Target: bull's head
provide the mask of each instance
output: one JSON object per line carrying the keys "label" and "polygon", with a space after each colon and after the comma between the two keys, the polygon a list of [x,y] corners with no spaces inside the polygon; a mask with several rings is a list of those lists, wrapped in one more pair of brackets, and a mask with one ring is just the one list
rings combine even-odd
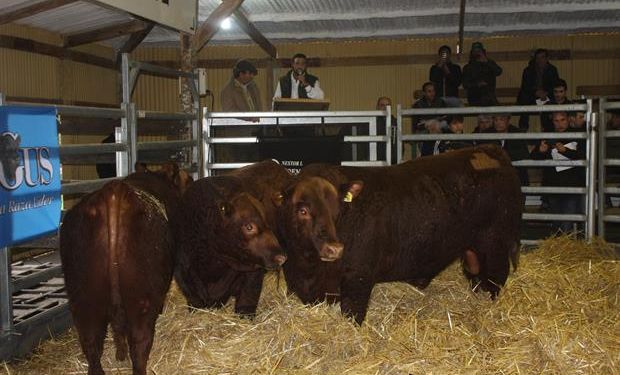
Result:
{"label": "bull's head", "polygon": [[334,261],[342,257],[344,246],[339,240],[336,230],[336,222],[344,205],[348,204],[360,194],[364,184],[360,181],[355,181],[345,184],[339,189],[327,180],[321,177],[307,177],[301,179],[288,189],[284,195],[281,209],[284,213],[283,217],[287,241],[291,241],[291,246],[311,244],[322,261]]}
{"label": "bull's head", "polygon": [[144,163],[136,162],[135,167],[136,173],[154,173],[164,178],[175,187],[179,195],[182,195],[193,182],[192,176],[173,162],[168,162],[163,164],[160,169],[154,172],[150,171]]}
{"label": "bull's head", "polygon": [[16,171],[19,166],[20,161],[19,156],[19,146],[21,139],[19,134],[7,132],[0,135],[0,163],[2,167],[2,171],[6,180],[14,180],[16,177]]}
{"label": "bull's head", "polygon": [[222,221],[222,227],[221,239],[226,246],[221,249],[227,252],[221,255],[234,265],[239,262],[241,266],[253,265],[271,270],[279,268],[286,261],[286,257],[274,233],[267,223],[264,207],[262,203],[247,193],[241,193],[229,201],[220,202],[218,206]]}

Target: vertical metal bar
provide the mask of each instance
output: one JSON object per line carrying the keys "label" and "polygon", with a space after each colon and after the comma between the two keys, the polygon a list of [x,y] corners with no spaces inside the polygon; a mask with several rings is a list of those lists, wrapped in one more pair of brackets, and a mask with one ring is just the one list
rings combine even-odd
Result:
{"label": "vertical metal bar", "polygon": [[123,53],[122,56],[121,72],[122,74],[122,85],[123,103],[129,103],[131,94],[130,83],[129,84],[130,79],[129,56],[127,53]]}
{"label": "vertical metal bar", "polygon": [[[127,155],[126,151],[117,151],[115,154],[116,172],[116,176],[119,177],[126,176],[127,174],[126,166],[128,165],[127,159]],[[122,127],[115,127],[114,131],[115,137],[115,143],[121,143],[126,142],[122,139],[124,139]],[[122,122],[126,120],[122,119]]]}
{"label": "vertical metal bar", "polygon": [[128,103],[127,110],[127,134],[128,138],[127,142],[128,148],[127,154],[128,152],[128,173],[133,173],[135,168],[134,164],[137,162],[137,116],[135,103]]}
{"label": "vertical metal bar", "polygon": [[11,259],[9,247],[4,247],[0,249],[0,335],[4,335],[8,333],[12,330],[13,326],[12,297]]}
{"label": "vertical metal bar", "polygon": [[[457,47],[457,54],[460,58],[460,56],[463,52],[464,48],[463,49],[464,37],[464,20],[465,16],[466,0],[461,0],[460,3],[459,24],[459,39]],[[445,92],[444,90],[444,94],[445,96]]]}
{"label": "vertical metal bar", "polygon": [[208,166],[212,159],[212,153],[211,146],[209,140],[211,137],[211,132],[209,118],[208,119],[209,113],[208,113],[209,109],[206,105],[203,109],[202,123],[202,127],[201,132],[203,136],[202,139],[202,143],[199,147],[203,147],[203,163],[204,167],[203,176],[211,176],[211,172]]}
{"label": "vertical metal bar", "polygon": [[5,98],[3,93],[1,91],[0,94],[0,106],[3,106],[5,102]]}
{"label": "vertical metal bar", "polygon": [[402,132],[402,108],[401,104],[397,104],[397,141],[396,145],[397,149],[397,163],[401,163],[403,158]]}
{"label": "vertical metal bar", "polygon": [[606,197],[605,193],[606,177],[606,170],[605,161],[607,158],[607,131],[605,123],[606,105],[606,98],[600,98],[599,103],[599,112],[598,121],[600,125],[598,127],[598,142],[599,146],[598,159],[598,201],[597,199],[598,207],[597,213],[598,235],[605,240],[605,224],[604,220]]}
{"label": "vertical metal bar", "polygon": [[130,108],[134,108],[128,103],[122,103],[122,107],[125,112],[125,116],[121,119],[120,136],[120,143],[127,145],[127,150],[122,152],[121,154],[119,170],[117,170],[117,176],[127,176],[132,169],[132,165],[130,145],[130,122],[134,120],[132,120],[133,115],[131,112]]}
{"label": "vertical metal bar", "polygon": [[595,201],[596,179],[597,144],[596,140],[597,132],[596,114],[592,112],[592,99],[587,99],[587,111],[586,115],[589,123],[589,136],[587,141],[590,144],[588,156],[589,161],[586,168],[587,174],[587,195],[586,216],[587,220],[586,227],[586,237],[588,241],[591,241],[594,235],[595,231],[596,206]]}
{"label": "vertical metal bar", "polygon": [[[357,161],[358,159],[358,144],[356,143],[352,143],[352,153],[351,157],[353,161]],[[358,126],[354,125],[353,125],[351,129],[352,130],[351,132],[352,136],[354,136],[358,135]]]}
{"label": "vertical metal bar", "polygon": [[203,154],[203,149],[202,145],[203,141],[201,126],[200,95],[199,97],[200,90],[199,83],[199,75],[195,69],[194,83],[197,95],[194,97],[193,104],[193,110],[196,118],[192,122],[192,133],[191,131],[192,140],[197,140],[196,146],[191,149],[192,161],[196,163],[197,171],[195,174],[194,179],[200,178],[204,177]]}
{"label": "vertical metal bar", "polygon": [[[369,145],[369,160],[374,161],[378,160],[377,159],[377,142],[370,142]],[[373,117],[369,122],[369,135],[377,136],[377,124],[376,117]]]}
{"label": "vertical metal bar", "polygon": [[387,138],[386,143],[386,150],[385,154],[386,160],[388,165],[391,165],[392,161],[391,159],[392,137],[391,111],[391,107],[389,104],[386,108],[386,119],[385,123],[386,129],[385,133]]}

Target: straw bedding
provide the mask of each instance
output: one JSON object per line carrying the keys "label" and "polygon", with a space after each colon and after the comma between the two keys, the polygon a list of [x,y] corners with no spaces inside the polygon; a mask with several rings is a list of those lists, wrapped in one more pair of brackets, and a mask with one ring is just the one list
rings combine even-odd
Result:
{"label": "straw bedding", "polygon": [[[273,275],[267,276],[256,320],[250,321],[236,317],[230,303],[224,309],[189,312],[178,289],[173,285],[165,311],[158,321],[156,338],[149,362],[150,372],[156,374],[509,374],[620,374],[620,264],[608,245],[599,240],[589,245],[566,236],[545,241],[538,249],[522,254],[518,270],[512,274],[497,300],[491,302],[487,295],[471,293],[457,263],[447,269],[423,292],[403,283],[382,284],[374,289],[366,322],[359,328],[341,316],[337,305],[304,306],[295,297],[287,296],[284,278]],[[33,356],[23,363],[0,364],[0,369],[11,374],[86,374],[87,366],[78,344],[75,331],[71,332],[41,345]],[[115,360],[112,342],[108,337],[102,362],[107,374],[131,374],[129,361],[120,363]]]}

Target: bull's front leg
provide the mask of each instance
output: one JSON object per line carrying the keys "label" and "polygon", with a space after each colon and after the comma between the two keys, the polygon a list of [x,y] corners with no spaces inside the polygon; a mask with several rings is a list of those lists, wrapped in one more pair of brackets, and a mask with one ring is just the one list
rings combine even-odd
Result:
{"label": "bull's front leg", "polygon": [[242,282],[236,294],[235,312],[243,317],[253,319],[256,313],[257,305],[261,294],[264,275],[264,270],[257,270],[259,271],[248,272],[244,272]]}
{"label": "bull's front leg", "polygon": [[366,315],[371,292],[374,284],[369,276],[358,275],[347,275],[345,274],[341,282],[341,311],[345,316],[354,318],[355,322],[359,325],[364,321]]}

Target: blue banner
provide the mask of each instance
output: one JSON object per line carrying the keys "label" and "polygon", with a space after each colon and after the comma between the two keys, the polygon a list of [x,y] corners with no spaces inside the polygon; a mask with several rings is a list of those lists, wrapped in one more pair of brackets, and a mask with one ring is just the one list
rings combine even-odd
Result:
{"label": "blue banner", "polygon": [[60,192],[61,184],[56,108],[0,106],[0,247],[12,245],[56,232],[60,221],[61,201]]}

